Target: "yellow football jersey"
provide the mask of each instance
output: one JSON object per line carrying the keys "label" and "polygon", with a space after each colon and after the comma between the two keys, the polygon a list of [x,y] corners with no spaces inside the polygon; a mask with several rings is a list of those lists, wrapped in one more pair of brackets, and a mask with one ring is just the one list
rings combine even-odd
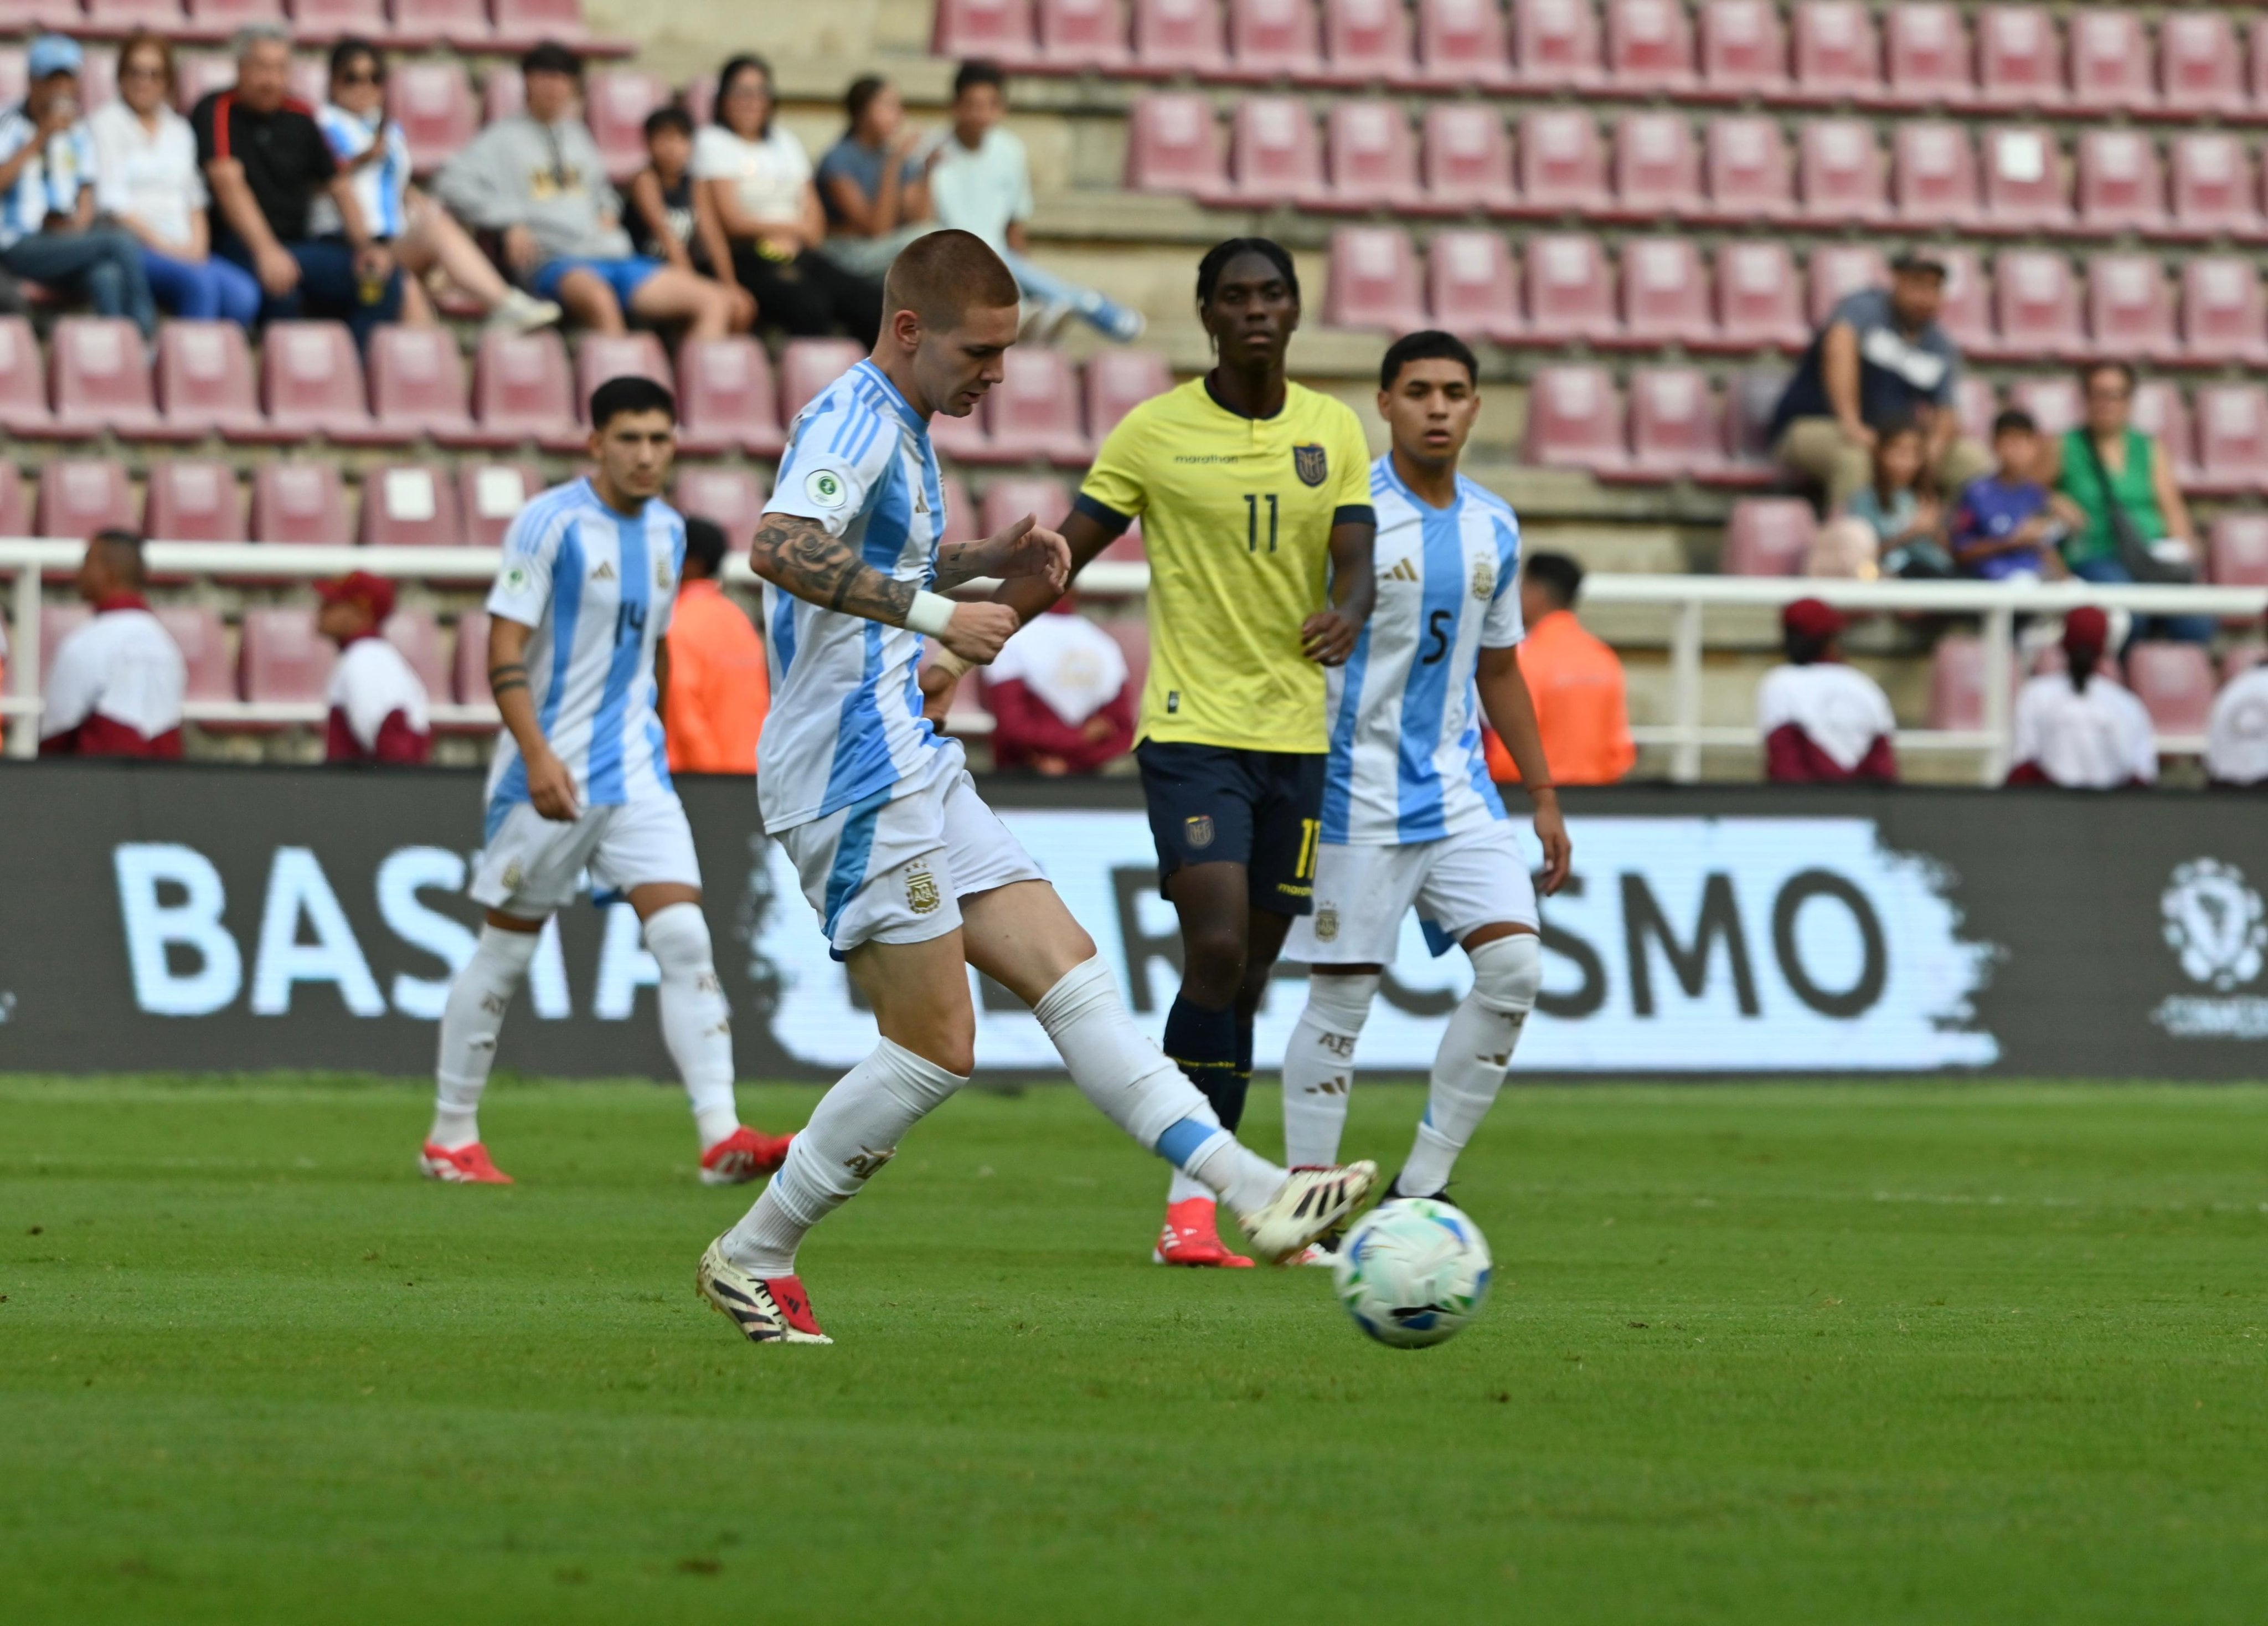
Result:
{"label": "yellow football jersey", "polygon": [[1082,499],[1140,522],[1152,576],[1148,601],[1151,659],[1138,737],[1285,753],[1327,752],[1324,670],[1301,653],[1300,626],[1328,604],[1329,533],[1342,510],[1370,511],[1369,452],[1358,419],[1343,402],[1291,382],[1283,409],[1270,419],[1248,419],[1217,403],[1200,378],[1137,406],[1108,436],[1081,490]]}

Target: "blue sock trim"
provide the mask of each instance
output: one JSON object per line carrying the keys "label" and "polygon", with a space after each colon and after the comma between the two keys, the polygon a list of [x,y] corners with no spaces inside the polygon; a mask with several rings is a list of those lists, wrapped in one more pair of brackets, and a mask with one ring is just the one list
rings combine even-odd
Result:
{"label": "blue sock trim", "polygon": [[1160,1135],[1154,1149],[1157,1154],[1178,1167],[1186,1170],[1189,1159],[1219,1132],[1219,1127],[1189,1117],[1177,1121]]}

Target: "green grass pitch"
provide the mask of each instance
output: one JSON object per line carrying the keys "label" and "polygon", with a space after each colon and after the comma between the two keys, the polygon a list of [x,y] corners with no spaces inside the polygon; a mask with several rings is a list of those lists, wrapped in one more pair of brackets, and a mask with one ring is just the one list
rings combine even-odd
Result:
{"label": "green grass pitch", "polygon": [[[14,1626],[55,1622],[2258,1622],[2268,1605],[2268,1090],[1926,1085],[1510,1089],[1467,1158],[1458,1194],[1493,1241],[1497,1291],[1473,1329],[1433,1351],[1392,1352],[1359,1337],[1318,1272],[1168,1273],[1146,1262],[1165,1179],[1064,1088],[961,1098],[913,1133],[895,1163],[807,1246],[802,1263],[834,1349],[752,1349],[691,1294],[694,1259],[748,1195],[697,1186],[681,1096],[653,1085],[499,1085],[483,1124],[513,1190],[442,1189],[414,1177],[423,1090],[325,1078],[75,1081],[15,1076],[0,1087],[0,1614]],[[1387,1085],[1357,1090],[1349,1150],[1394,1164],[1422,1098]],[[753,1120],[799,1123],[811,1090],[744,1089]],[[1254,1141],[1276,1145],[1276,1095],[1258,1091]]]}

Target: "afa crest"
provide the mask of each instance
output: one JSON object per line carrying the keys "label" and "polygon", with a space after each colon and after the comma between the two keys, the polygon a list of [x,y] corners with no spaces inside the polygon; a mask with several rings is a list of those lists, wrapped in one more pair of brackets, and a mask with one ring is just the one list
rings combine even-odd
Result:
{"label": "afa crest", "polygon": [[1195,815],[1185,818],[1185,839],[1189,847],[1202,849],[1211,846],[1215,838],[1215,827],[1211,817],[1205,815]]}
{"label": "afa crest", "polygon": [[1295,473],[1303,484],[1311,487],[1322,486],[1328,477],[1328,462],[1326,448],[1317,442],[1293,446],[1292,455]]}
{"label": "afa crest", "polygon": [[1470,595],[1475,601],[1486,602],[1492,596],[1496,587],[1496,573],[1493,563],[1485,558],[1476,561],[1470,585]]}
{"label": "afa crest", "polygon": [[917,865],[908,869],[905,877],[908,906],[917,915],[925,915],[935,911],[941,904],[941,892],[932,874],[926,867]]}
{"label": "afa crest", "polygon": [[1319,942],[1329,942],[1335,941],[1339,931],[1339,916],[1336,906],[1326,905],[1318,909],[1314,917],[1314,933]]}

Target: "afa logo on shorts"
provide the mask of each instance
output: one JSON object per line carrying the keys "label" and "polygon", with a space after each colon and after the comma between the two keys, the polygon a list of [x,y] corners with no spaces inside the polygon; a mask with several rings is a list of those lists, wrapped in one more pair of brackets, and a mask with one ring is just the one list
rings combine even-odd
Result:
{"label": "afa logo on shorts", "polygon": [[805,482],[807,498],[815,506],[829,509],[842,506],[847,499],[846,487],[840,475],[830,469],[821,469],[812,471]]}
{"label": "afa logo on shorts", "polygon": [[1185,839],[1190,848],[1202,849],[1209,847],[1215,839],[1215,825],[1209,815],[1194,815],[1185,818]]}
{"label": "afa logo on shorts", "polygon": [[1326,449],[1322,444],[1312,443],[1293,446],[1292,454],[1295,472],[1303,484],[1311,487],[1321,486],[1328,477],[1328,462]]}
{"label": "afa logo on shorts", "polygon": [[1335,906],[1327,905],[1319,908],[1315,913],[1314,928],[1318,942],[1331,942],[1337,937],[1339,928],[1339,913]]}
{"label": "afa logo on shorts", "polygon": [[917,865],[906,870],[905,882],[908,905],[917,915],[925,915],[935,911],[941,904],[941,892],[932,874],[926,867]]}

